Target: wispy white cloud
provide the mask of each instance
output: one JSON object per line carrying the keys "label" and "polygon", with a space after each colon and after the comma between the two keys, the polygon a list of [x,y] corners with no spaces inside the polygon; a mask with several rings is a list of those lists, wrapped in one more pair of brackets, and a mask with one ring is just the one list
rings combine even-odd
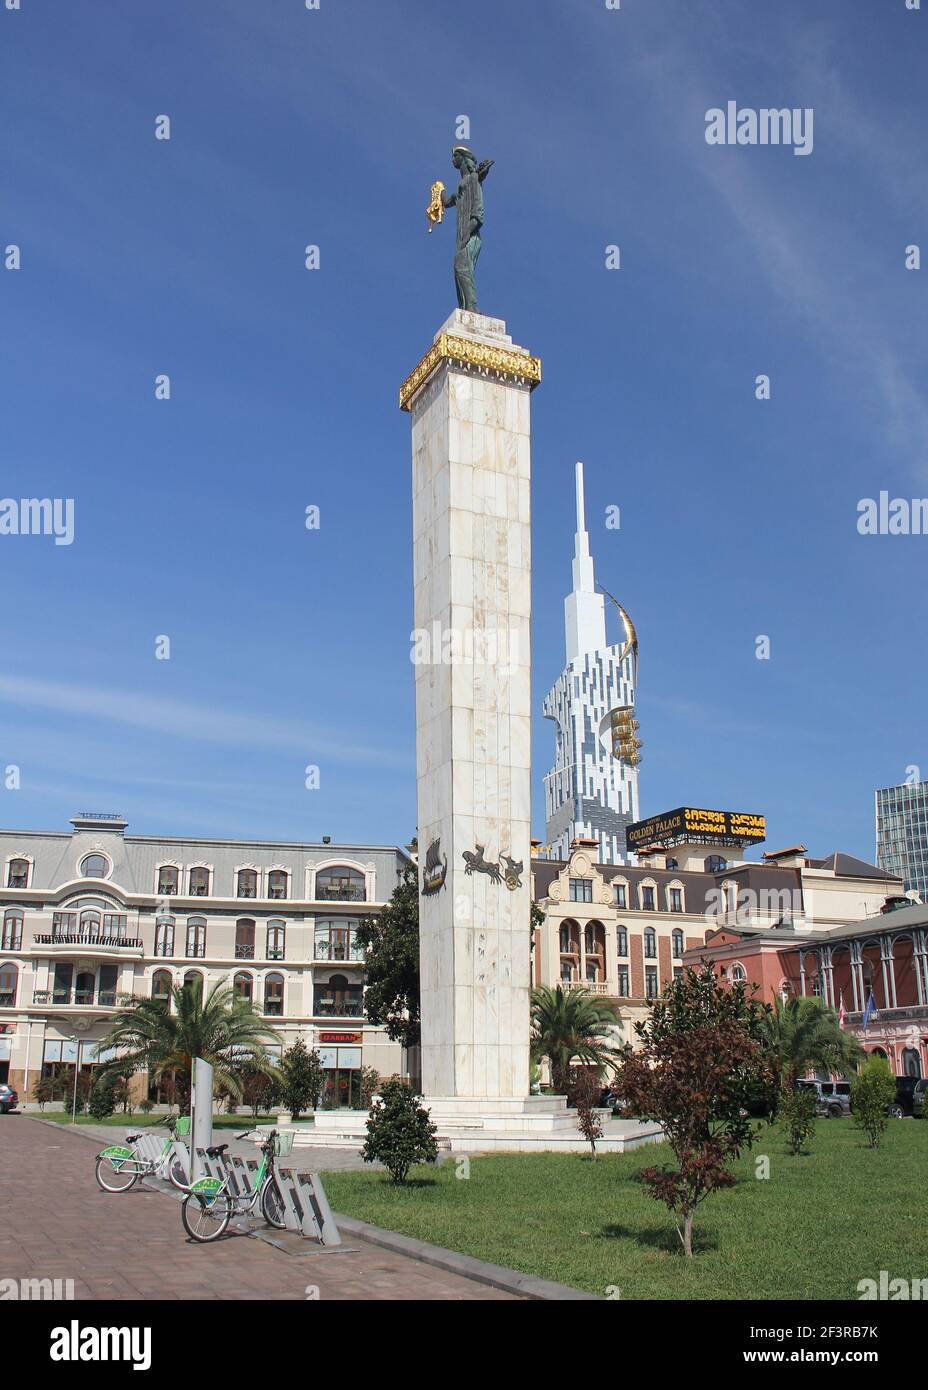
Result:
{"label": "wispy white cloud", "polygon": [[357,744],[338,730],[274,717],[264,712],[230,710],[163,697],[153,697],[136,691],[61,683],[16,676],[0,676],[0,703],[32,709],[51,710],[77,721],[97,721],[146,730],[174,739],[213,744],[247,750],[270,750],[293,754],[310,762],[362,762],[391,767],[405,766],[409,755],[374,743]]}

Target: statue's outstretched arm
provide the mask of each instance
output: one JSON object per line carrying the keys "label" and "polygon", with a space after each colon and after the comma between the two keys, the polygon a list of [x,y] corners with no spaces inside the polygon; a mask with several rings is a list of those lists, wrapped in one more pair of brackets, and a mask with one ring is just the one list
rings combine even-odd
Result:
{"label": "statue's outstretched arm", "polygon": [[456,193],[450,193],[446,190],[442,190],[441,197],[442,205],[445,209],[456,205]]}

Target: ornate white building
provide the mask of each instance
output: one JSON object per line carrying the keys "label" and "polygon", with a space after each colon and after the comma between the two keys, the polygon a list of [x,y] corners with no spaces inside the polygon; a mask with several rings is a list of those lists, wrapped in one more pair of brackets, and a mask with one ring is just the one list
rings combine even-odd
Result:
{"label": "ornate white building", "polygon": [[638,775],[639,748],[634,711],[637,674],[637,641],[633,625],[621,605],[615,604],[626,633],[619,645],[607,645],[604,594],[597,592],[584,515],[583,464],[576,463],[576,497],[577,519],[572,591],[565,600],[566,667],[544,701],[543,714],[557,725],[555,766],[545,777],[547,853],[567,861],[575,839],[592,839],[598,842],[600,863],[625,863],[625,826],[639,818]]}
{"label": "ornate white building", "polygon": [[359,919],[379,913],[411,859],[398,847],[130,835],[121,816],[84,814],[72,818],[72,832],[0,830],[0,1082],[8,1081],[25,1101],[39,1076],[72,1077],[75,1064],[89,1076],[97,1062],[96,1046],[126,996],[168,999],[172,988],[199,981],[205,990],[222,981],[250,1000],[280,1037],[272,1052],[301,1039],[318,1050],[327,1074],[325,1104],[343,1106],[358,1103],[362,1064],[387,1075],[409,1071],[405,1052],[364,1016],[364,953],[356,938]]}

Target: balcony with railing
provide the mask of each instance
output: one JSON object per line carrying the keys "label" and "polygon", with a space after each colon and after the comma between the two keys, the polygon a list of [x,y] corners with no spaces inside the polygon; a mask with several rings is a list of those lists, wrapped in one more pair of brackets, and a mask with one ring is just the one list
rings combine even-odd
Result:
{"label": "balcony with railing", "polygon": [[53,929],[52,933],[37,933],[32,937],[31,949],[46,951],[54,947],[56,953],[63,949],[71,948],[82,953],[118,952],[143,951],[143,939],[108,932],[104,930],[65,930]]}
{"label": "balcony with railing", "polygon": [[95,990],[80,988],[73,988],[68,990],[34,990],[32,1002],[34,1006],[92,1008],[115,1008],[117,1001],[117,992],[113,990]]}
{"label": "balcony with railing", "polygon": [[357,940],[354,932],[334,932],[318,933],[314,936],[313,951],[313,960],[323,962],[333,962],[349,964],[363,964],[365,957],[364,949]]}
{"label": "balcony with railing", "polygon": [[362,1018],[364,1014],[362,997],[354,995],[340,994],[334,995],[321,993],[317,990],[314,994],[313,1013],[314,1017],[331,1018]]}

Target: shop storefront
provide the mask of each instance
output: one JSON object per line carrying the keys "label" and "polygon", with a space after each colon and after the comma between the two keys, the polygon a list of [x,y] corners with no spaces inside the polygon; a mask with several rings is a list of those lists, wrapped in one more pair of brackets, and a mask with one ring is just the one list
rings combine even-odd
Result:
{"label": "shop storefront", "polygon": [[360,1032],[320,1032],[317,1045],[322,1066],[327,1073],[322,1099],[323,1108],[361,1109],[361,1083],[362,1049]]}

